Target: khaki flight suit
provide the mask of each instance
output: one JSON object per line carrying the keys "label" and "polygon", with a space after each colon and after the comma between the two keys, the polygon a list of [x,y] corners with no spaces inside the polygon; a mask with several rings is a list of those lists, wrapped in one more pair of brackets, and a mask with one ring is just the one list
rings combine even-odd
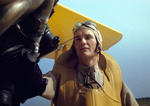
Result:
{"label": "khaki flight suit", "polygon": [[[100,71],[103,73],[104,78],[104,82],[103,86],[98,89],[91,89],[87,88],[80,83],[77,78],[77,65],[78,63],[77,58],[76,56],[71,54],[70,51],[66,51],[68,52],[63,53],[57,60],[55,64],[52,72],[56,78],[57,88],[55,95],[55,97],[53,100],[55,106],[120,106],[130,104],[130,106],[138,106],[138,105],[135,100],[133,95],[129,96],[131,97],[129,101],[129,103],[126,103],[125,101],[127,97],[125,93],[126,89],[127,91],[129,90],[125,88],[122,92],[122,88],[124,84],[125,85],[122,80],[122,76],[120,68],[115,60],[108,54],[102,51],[102,52],[99,57],[98,63]],[[122,97],[126,97],[125,100],[123,100],[124,103],[122,104]],[[121,95],[123,91],[123,96]],[[133,99],[133,104],[132,102]]]}

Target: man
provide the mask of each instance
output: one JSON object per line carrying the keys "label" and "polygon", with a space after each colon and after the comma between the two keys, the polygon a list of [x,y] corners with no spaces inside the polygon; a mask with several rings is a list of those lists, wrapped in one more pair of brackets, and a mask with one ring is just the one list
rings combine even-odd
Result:
{"label": "man", "polygon": [[51,86],[55,80],[53,76],[47,77],[43,77],[42,72],[39,67],[37,63],[42,56],[56,49],[58,45],[59,39],[60,38],[56,37],[51,33],[47,24],[48,19],[51,17],[54,8],[58,0],[1,0],[0,3],[0,59],[0,106],[19,106],[21,102],[23,102],[27,99],[40,95],[48,99],[52,99],[54,95],[54,91],[55,87]]}
{"label": "man", "polygon": [[[102,49],[102,38],[99,31],[94,23],[90,21],[84,21],[86,22],[81,22],[77,23],[73,29],[73,31],[74,39],[73,44],[70,50],[64,53],[57,59],[52,72],[54,75],[56,79],[57,83],[57,87],[55,97],[53,101],[54,101],[55,106],[122,106],[138,106],[138,105],[132,93],[131,92],[122,80],[121,70],[120,69],[116,61],[109,55],[103,51],[101,51]],[[48,76],[49,74],[50,73],[45,74]]]}

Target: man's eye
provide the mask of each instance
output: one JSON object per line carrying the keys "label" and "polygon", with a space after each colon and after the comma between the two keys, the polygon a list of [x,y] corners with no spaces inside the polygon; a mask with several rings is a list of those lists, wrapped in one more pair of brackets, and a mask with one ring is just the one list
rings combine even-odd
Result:
{"label": "man's eye", "polygon": [[86,37],[86,39],[90,39],[92,37]]}
{"label": "man's eye", "polygon": [[82,40],[79,38],[74,39],[77,41]]}

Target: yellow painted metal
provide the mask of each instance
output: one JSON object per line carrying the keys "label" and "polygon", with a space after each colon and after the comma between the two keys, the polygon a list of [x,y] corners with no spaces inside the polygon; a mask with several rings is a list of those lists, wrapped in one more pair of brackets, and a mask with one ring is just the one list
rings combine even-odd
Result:
{"label": "yellow painted metal", "polygon": [[[50,29],[55,36],[57,36],[61,37],[61,39],[60,44],[61,44],[67,41],[72,38],[73,38],[72,30],[75,24],[78,22],[90,20],[96,23],[97,26],[100,31],[102,36],[103,42],[102,41],[103,46],[102,50],[107,50],[112,46],[121,40],[122,36],[122,33],[119,32],[98,22],[87,17],[68,8],[60,4],[57,4],[55,10],[55,12],[48,22]],[[51,53],[45,56],[46,58],[57,59],[58,56],[64,52],[69,49],[72,44],[72,39],[70,42],[66,43],[64,47],[61,48],[61,49]]]}

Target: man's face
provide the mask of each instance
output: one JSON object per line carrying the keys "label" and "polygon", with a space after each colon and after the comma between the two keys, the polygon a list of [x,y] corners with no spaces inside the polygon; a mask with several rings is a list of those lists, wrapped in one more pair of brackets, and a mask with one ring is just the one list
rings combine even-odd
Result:
{"label": "man's face", "polygon": [[83,28],[85,29],[80,29],[75,32],[75,36],[74,45],[76,52],[77,55],[79,59],[86,59],[91,58],[97,54],[95,51],[97,43],[97,41],[93,32],[89,29]]}

